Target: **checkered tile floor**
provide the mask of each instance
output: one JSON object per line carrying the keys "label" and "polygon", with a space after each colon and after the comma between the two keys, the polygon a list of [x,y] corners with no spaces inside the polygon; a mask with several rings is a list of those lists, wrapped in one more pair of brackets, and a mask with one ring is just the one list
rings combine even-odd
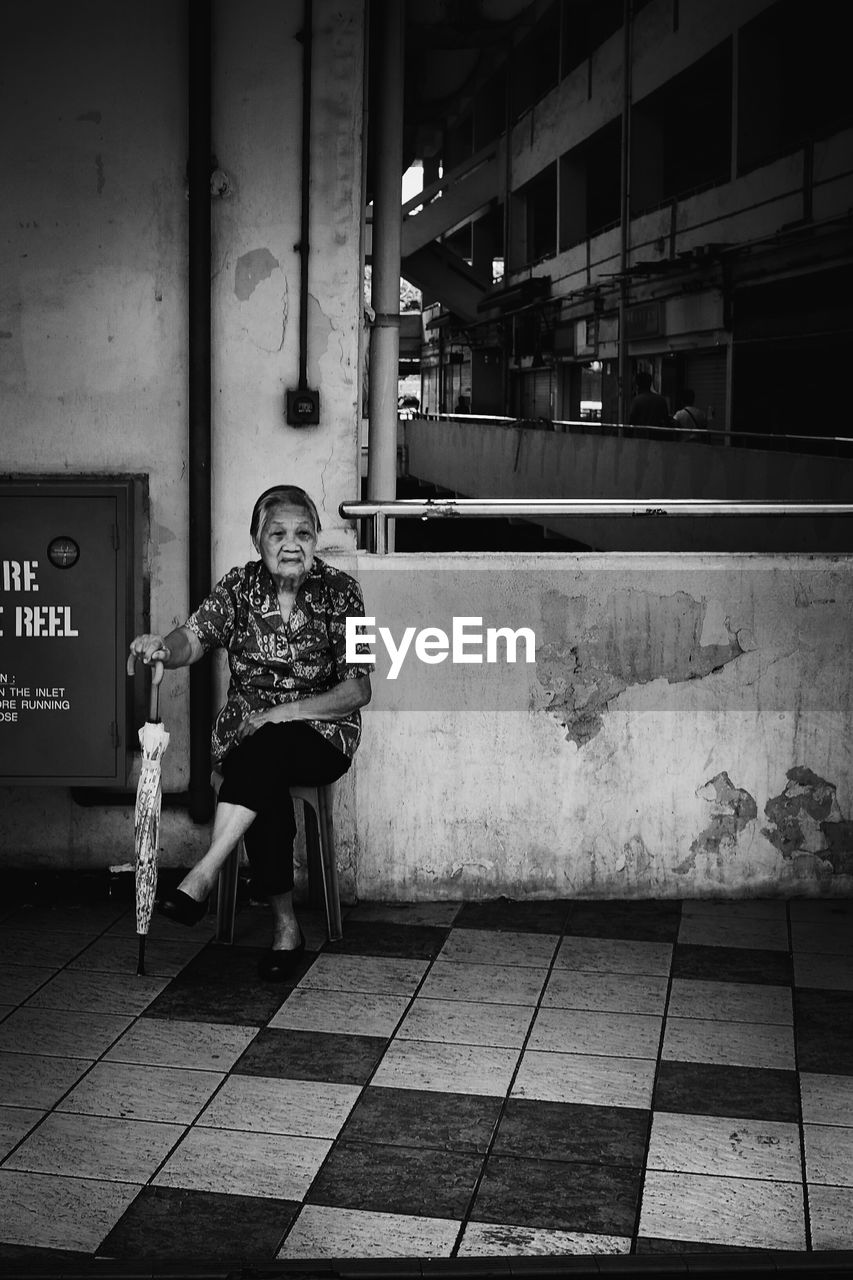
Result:
{"label": "checkered tile floor", "polygon": [[263,985],[254,973],[270,927],[264,908],[241,910],[235,947],[216,946],[210,917],[192,931],[155,918],[148,944],[148,976],[137,977],[133,913],[123,904],[10,907],[0,926],[0,1260],[290,1259],[652,1253],[853,1248],[853,901],[800,900],[720,902],[515,902],[360,905],[346,914],[344,942],[328,946],[317,917],[302,916],[310,950],[291,987]]}

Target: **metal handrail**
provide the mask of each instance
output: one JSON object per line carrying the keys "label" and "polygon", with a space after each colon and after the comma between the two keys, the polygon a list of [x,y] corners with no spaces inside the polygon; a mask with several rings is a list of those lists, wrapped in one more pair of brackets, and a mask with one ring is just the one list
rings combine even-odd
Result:
{"label": "metal handrail", "polygon": [[441,498],[376,501],[367,500],[345,501],[338,506],[341,516],[348,519],[369,518],[373,519],[373,549],[376,554],[387,554],[387,519],[393,519],[526,518],[549,516],[711,517],[770,516],[853,516],[853,502],[794,501],[691,499],[589,499],[583,498],[545,499]]}

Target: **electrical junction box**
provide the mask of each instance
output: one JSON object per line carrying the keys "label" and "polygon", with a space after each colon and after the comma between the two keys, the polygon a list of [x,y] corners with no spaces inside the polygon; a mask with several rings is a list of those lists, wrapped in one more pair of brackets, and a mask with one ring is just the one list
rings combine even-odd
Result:
{"label": "electrical junction box", "polygon": [[128,772],[129,681],[126,674],[126,655],[130,636],[134,497],[132,480],[93,478],[69,480],[0,480],[0,783],[79,786],[126,784]]}
{"label": "electrical junction box", "polygon": [[295,390],[291,389],[286,392],[286,420],[289,425],[302,426],[319,424],[319,391],[313,390]]}

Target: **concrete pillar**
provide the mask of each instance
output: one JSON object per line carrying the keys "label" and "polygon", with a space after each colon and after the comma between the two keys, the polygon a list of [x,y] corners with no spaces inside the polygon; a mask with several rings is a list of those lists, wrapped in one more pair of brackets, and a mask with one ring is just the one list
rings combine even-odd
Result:
{"label": "concrete pillar", "polygon": [[379,0],[381,15],[376,29],[382,32],[379,57],[379,101],[372,117],[377,174],[373,213],[372,302],[375,315],[371,338],[368,410],[369,426],[367,495],[370,500],[388,500],[396,497],[397,401],[399,349],[399,303],[401,247],[401,186],[403,139],[403,92],[404,6],[397,0]]}

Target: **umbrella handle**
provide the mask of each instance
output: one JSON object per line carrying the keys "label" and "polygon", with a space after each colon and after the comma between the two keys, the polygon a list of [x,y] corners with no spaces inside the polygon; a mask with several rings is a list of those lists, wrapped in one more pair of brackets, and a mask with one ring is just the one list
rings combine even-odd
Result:
{"label": "umbrella handle", "polygon": [[[149,722],[159,722],[159,686],[164,676],[164,663],[158,659],[151,664],[151,685],[149,699]],[[135,673],[136,655],[132,654],[127,659],[127,673],[130,677]]]}
{"label": "umbrella handle", "polygon": [[149,698],[149,721],[154,722],[159,722],[159,687],[163,678],[164,668],[162,661],[156,660],[151,666],[151,684]]}

